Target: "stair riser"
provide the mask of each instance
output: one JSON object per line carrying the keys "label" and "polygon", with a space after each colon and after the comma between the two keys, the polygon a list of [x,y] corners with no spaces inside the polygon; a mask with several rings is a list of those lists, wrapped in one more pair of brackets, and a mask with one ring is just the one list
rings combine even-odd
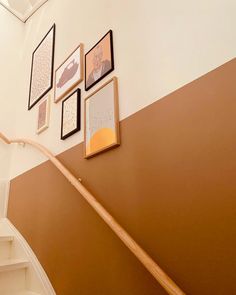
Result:
{"label": "stair riser", "polygon": [[11,250],[11,242],[0,242],[0,260],[5,260],[9,258],[10,258]]}
{"label": "stair riser", "polygon": [[25,279],[26,273],[25,269],[20,269],[18,270],[6,272],[0,272],[0,278],[1,294],[3,294],[9,292],[16,292],[20,290],[24,290],[26,286],[25,285]]}

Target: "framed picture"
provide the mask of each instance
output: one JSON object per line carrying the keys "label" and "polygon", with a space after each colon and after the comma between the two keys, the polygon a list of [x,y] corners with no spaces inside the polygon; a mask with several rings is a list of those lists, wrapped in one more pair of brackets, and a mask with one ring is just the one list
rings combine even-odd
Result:
{"label": "framed picture", "polygon": [[81,118],[80,120],[81,115],[80,110],[81,110],[80,105],[81,98],[80,89],[78,89],[75,91],[62,102],[62,107],[61,128],[61,139],[63,140],[80,130],[80,124]]}
{"label": "framed picture", "polygon": [[83,46],[81,43],[73,52],[58,68],[55,73],[55,83],[54,102],[58,102],[61,99],[71,90],[83,80],[82,73],[83,75]]}
{"label": "framed picture", "polygon": [[85,136],[84,147],[85,159],[93,156],[108,149],[112,148],[120,144],[119,127],[118,95],[117,77],[114,77],[85,99],[85,117],[84,132]]}
{"label": "framed picture", "polygon": [[31,73],[30,84],[29,96],[28,107],[28,111],[53,87],[53,73],[54,57],[55,35],[55,23],[40,43],[35,50],[32,55]]}
{"label": "framed picture", "polygon": [[39,104],[38,108],[38,112],[37,129],[37,134],[39,134],[43,131],[49,127],[49,123],[50,107],[50,95],[46,95],[48,96]]}
{"label": "framed picture", "polygon": [[110,30],[95,46],[86,53],[85,58],[85,90],[89,90],[92,87],[107,75],[114,70],[114,62],[113,45],[112,30]]}

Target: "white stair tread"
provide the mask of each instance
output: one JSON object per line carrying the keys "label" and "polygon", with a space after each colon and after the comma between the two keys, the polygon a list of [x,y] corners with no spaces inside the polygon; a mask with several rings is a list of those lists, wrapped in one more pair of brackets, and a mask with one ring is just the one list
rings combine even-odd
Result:
{"label": "white stair tread", "polygon": [[28,267],[30,262],[25,259],[8,259],[6,260],[0,261],[0,272],[7,271],[15,270]]}
{"label": "white stair tread", "polygon": [[5,235],[0,235],[0,242],[6,242],[10,241],[8,242],[13,241],[14,237],[15,236]]}

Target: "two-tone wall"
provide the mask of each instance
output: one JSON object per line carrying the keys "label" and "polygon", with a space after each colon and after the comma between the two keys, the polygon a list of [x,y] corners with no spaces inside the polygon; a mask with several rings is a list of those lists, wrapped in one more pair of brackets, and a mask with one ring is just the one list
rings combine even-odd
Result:
{"label": "two-tone wall", "polygon": [[[14,103],[10,100],[1,102],[10,110],[13,105],[16,111],[7,115],[1,107],[0,117],[5,119],[0,129],[8,136],[26,137],[42,143],[56,154],[75,175],[82,178],[83,182],[124,227],[183,289],[187,294],[218,295],[236,293],[234,284],[235,254],[235,175],[235,84],[236,20],[234,16],[236,1],[182,1],[107,1],[50,0],[24,25],[19,22],[20,40],[14,56],[18,65],[14,79],[16,88],[6,83],[15,92]],[[49,276],[58,295],[83,294],[121,295],[166,294],[161,288],[70,185],[49,163],[32,148],[19,146],[12,149],[10,167],[6,164],[11,180],[10,199],[8,216],[29,242]],[[51,113],[50,128],[40,135],[36,135],[37,107],[27,112],[28,95],[32,52],[53,23],[56,23],[55,69],[82,41],[86,52],[111,28],[114,34],[115,71],[88,92],[84,92],[84,82],[79,85],[82,91],[82,100],[104,82],[114,75],[118,76],[121,129],[121,147],[85,161],[82,152],[83,130],[64,141],[60,140],[61,103],[55,104],[51,101]],[[12,126],[12,117],[16,122]]]}
{"label": "two-tone wall", "polygon": [[[121,224],[180,286],[187,294],[210,295],[235,294],[236,240],[235,220],[236,212],[236,187],[235,183],[236,167],[235,149],[236,145],[235,126],[236,94],[235,82],[236,58],[230,62],[138,112],[121,122],[122,145],[118,148],[88,160],[83,159],[83,146],[80,144],[61,154],[59,158],[83,183],[114,216]],[[59,295],[86,294],[121,295],[166,294],[161,288],[68,182],[50,163],[46,162],[12,180],[8,215],[10,219],[24,235],[42,263]]]}
{"label": "two-tone wall", "polygon": [[[24,25],[19,22],[23,27],[23,33],[20,44],[17,48],[20,65],[16,68],[17,76],[17,82],[20,86],[14,99],[14,105],[17,111],[15,115],[16,124],[14,134],[4,127],[2,131],[6,132],[8,136],[14,135],[33,139],[44,144],[57,154],[70,148],[83,141],[83,130],[65,141],[60,141],[61,102],[57,104],[51,103],[51,113],[50,128],[40,135],[36,135],[37,105],[31,111],[27,110],[32,53],[52,24],[56,23],[55,69],[59,66],[76,47],[79,43],[83,43],[85,53],[110,29],[114,30],[114,40],[115,71],[89,91],[84,92],[84,82],[79,85],[82,91],[82,100],[114,75],[118,76],[119,84],[119,94],[120,116],[122,120],[175,90],[235,57],[236,43],[234,36],[236,21],[234,15],[236,4],[234,0],[226,0],[222,6],[221,1],[210,0],[206,1],[195,1],[183,0],[176,2],[150,0],[146,2],[133,0],[127,1],[116,1],[50,0]],[[30,149],[26,151],[19,147],[14,151],[11,168],[11,179],[44,161],[37,153]],[[11,125],[11,111],[4,121],[7,126]],[[82,123],[83,121],[83,102],[82,104]]]}

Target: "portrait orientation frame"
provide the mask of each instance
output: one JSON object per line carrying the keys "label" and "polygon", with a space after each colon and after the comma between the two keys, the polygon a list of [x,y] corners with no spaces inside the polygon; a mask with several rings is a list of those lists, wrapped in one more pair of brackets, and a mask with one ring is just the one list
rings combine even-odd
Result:
{"label": "portrait orientation frame", "polygon": [[[28,109],[29,110],[42,98],[43,98],[52,87],[53,85],[54,58],[55,42],[55,36],[56,26],[54,23],[48,32],[41,41],[34,51],[32,55],[30,82],[29,92]],[[45,52],[45,47],[50,40],[49,48],[46,56],[42,56]],[[46,85],[41,85],[41,89],[39,89],[39,83]],[[34,94],[35,91],[38,94]]]}
{"label": "portrait orientation frame", "polygon": [[[113,77],[85,99],[84,102],[84,158],[88,159],[94,156],[103,152],[111,149],[120,145],[119,118],[118,93],[118,82],[117,77]],[[93,103],[90,111],[89,105],[91,99],[97,100],[97,105],[98,109],[96,109],[96,104]],[[91,130],[93,130],[93,134],[89,132]],[[109,91],[109,86],[112,87]],[[87,139],[89,134],[89,140]]]}
{"label": "portrait orientation frame", "polygon": [[[76,48],[63,62],[56,70],[55,73],[54,94],[54,102],[56,103],[58,102],[83,80],[83,45],[81,42]],[[60,82],[60,86],[61,90],[59,90],[57,86]],[[79,64],[76,62],[78,60]]]}
{"label": "portrait orientation frame", "polygon": [[[113,35],[112,30],[109,30],[90,50],[85,54],[85,90],[87,91],[100,81],[110,73],[114,70],[114,59],[113,40]],[[109,61],[110,65],[109,66],[105,66],[109,68],[103,72],[105,73],[101,73],[101,76],[92,82],[88,83],[88,80],[90,76],[92,73],[92,68],[88,69],[89,65],[88,61],[89,57],[90,56],[95,53],[94,52],[95,48],[104,41],[105,41],[105,38],[109,38],[109,49],[110,47],[109,54],[109,60],[102,61],[105,63],[105,62],[108,63]]]}
{"label": "portrait orientation frame", "polygon": [[[37,128],[36,133],[39,134],[41,133],[49,127],[50,109],[51,94],[47,94],[45,98],[38,106],[38,113]],[[43,121],[44,122],[40,123],[40,118],[42,121],[42,117],[43,117]]]}
{"label": "portrait orientation frame", "polygon": [[[62,101],[61,125],[61,139],[63,140],[67,138],[75,133],[81,129],[81,90],[78,88]],[[69,124],[69,130],[65,130],[67,129]],[[74,105],[75,103],[76,101],[76,105]]]}

